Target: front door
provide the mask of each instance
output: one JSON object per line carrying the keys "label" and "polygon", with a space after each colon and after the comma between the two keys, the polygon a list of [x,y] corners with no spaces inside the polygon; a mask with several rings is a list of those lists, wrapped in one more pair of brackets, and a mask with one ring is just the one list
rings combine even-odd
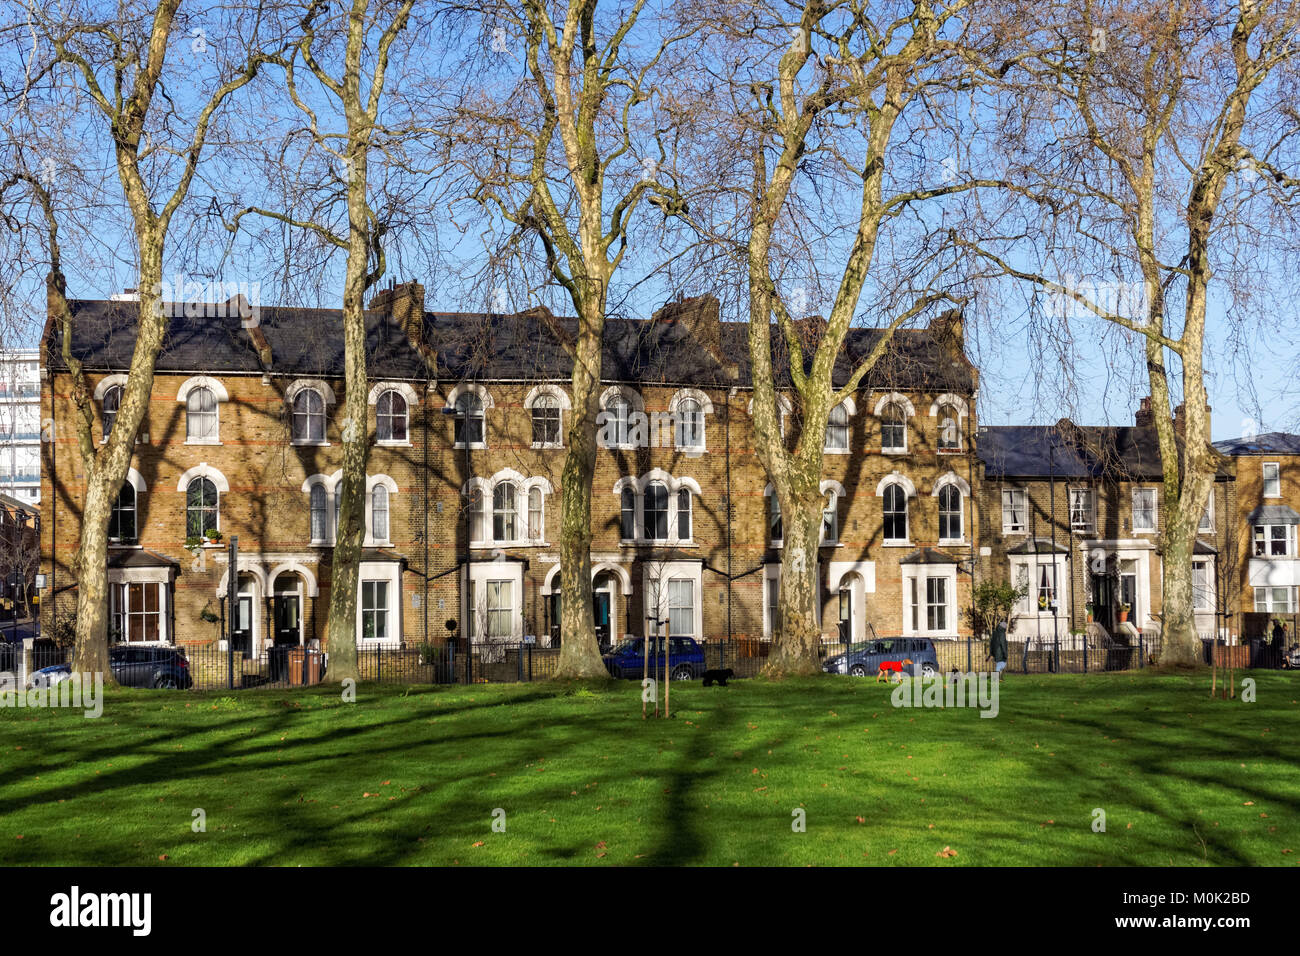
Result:
{"label": "front door", "polygon": [[1092,599],[1094,620],[1112,632],[1118,619],[1113,616],[1112,579],[1104,574],[1093,574],[1092,579]]}
{"label": "front door", "polygon": [[852,643],[853,634],[852,625],[853,621],[852,608],[852,588],[844,587],[839,592],[839,641],[846,644]]}
{"label": "front door", "polygon": [[276,646],[297,645],[301,643],[301,634],[300,599],[298,594],[278,594],[275,598],[275,621],[274,642]]}
{"label": "front door", "polygon": [[593,611],[597,638],[602,651],[607,650],[611,645],[611,623],[610,618],[611,602],[608,590],[593,591]]}
{"label": "front door", "polygon": [[1121,573],[1120,578],[1120,611],[1127,605],[1129,609],[1128,619],[1136,628],[1140,619],[1138,603],[1138,574],[1134,571]]}
{"label": "front door", "polygon": [[252,652],[253,626],[253,599],[251,594],[239,594],[237,597],[236,614],[232,629],[233,649],[248,657]]}

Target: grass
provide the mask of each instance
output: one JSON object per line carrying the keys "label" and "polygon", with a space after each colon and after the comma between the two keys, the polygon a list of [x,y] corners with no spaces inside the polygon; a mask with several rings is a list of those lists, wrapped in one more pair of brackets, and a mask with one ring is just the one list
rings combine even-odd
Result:
{"label": "grass", "polygon": [[[1003,685],[997,719],[980,718],[976,709],[895,709],[888,685],[850,678],[735,682],[725,689],[689,684],[672,687],[673,720],[641,721],[639,685],[510,685],[434,688],[360,687],[354,704],[327,687],[241,694],[117,690],[109,695],[102,719],[85,720],[79,711],[0,708],[0,865],[646,864],[1155,865],[1294,865],[1300,856],[1297,773],[1300,762],[1300,685],[1293,674],[1257,673],[1257,703],[1208,699],[1208,676],[1010,676]],[[806,813],[806,832],[792,832],[795,809]],[[1105,833],[1093,832],[1094,809],[1105,810]],[[193,832],[194,810],[205,813],[206,832]],[[491,828],[497,808],[504,810],[505,832]]]}

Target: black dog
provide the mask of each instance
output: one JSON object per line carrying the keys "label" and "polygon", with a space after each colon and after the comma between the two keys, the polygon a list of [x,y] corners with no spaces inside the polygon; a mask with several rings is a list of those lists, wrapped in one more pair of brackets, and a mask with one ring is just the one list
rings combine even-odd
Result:
{"label": "black dog", "polygon": [[726,687],[729,679],[734,677],[734,671],[729,668],[721,669],[706,670],[703,676],[703,687],[709,687],[716,683],[721,686]]}

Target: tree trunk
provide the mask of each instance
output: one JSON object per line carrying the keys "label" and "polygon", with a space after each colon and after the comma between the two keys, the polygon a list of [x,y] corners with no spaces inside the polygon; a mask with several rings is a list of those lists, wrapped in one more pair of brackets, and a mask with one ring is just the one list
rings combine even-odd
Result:
{"label": "tree trunk", "polygon": [[763,669],[764,676],[778,677],[820,674],[821,630],[817,619],[821,601],[818,550],[822,519],[821,500],[817,494],[808,494],[805,489],[798,499],[781,502],[783,525],[783,557],[779,592],[780,628]]}
{"label": "tree trunk", "polygon": [[561,565],[561,649],[555,676],[561,679],[609,678],[602,659],[595,630],[591,574],[591,502],[597,450],[596,433],[604,320],[603,301],[584,309],[575,354],[573,382],[573,411],[567,432],[567,448],[563,470],[561,494],[562,526],[560,547]]}
{"label": "tree trunk", "polygon": [[[359,678],[357,644],[360,638],[357,622],[360,556],[365,536],[365,501],[369,439],[368,416],[368,386],[364,302],[369,262],[370,235],[366,202],[368,124],[347,102],[351,147],[348,189],[350,227],[342,311],[345,358],[344,413],[340,430],[343,453],[340,511],[340,525],[333,554],[329,619],[327,631],[330,658],[327,673],[331,682]],[[388,607],[401,607],[400,581],[397,593],[390,596]],[[346,80],[350,94],[357,77],[350,72]],[[401,616],[390,614],[390,622]]]}

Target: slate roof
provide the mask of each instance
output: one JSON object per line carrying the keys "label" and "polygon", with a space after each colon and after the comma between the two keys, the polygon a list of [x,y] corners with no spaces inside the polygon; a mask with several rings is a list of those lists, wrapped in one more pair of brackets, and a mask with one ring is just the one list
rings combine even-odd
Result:
{"label": "slate roof", "polygon": [[179,568],[179,561],[157,552],[148,549],[140,548],[119,549],[115,548],[110,549],[107,566],[111,568],[149,568],[168,567],[174,570]]}
{"label": "slate roof", "polygon": [[[1062,422],[1055,425],[1015,426],[981,426],[977,434],[976,451],[984,465],[987,478],[1038,478],[1136,480],[1161,481],[1163,477],[1156,430],[1152,427],[1122,426],[1076,426]],[[1217,478],[1226,479],[1232,475],[1227,461],[1219,464]]]}
{"label": "slate roof", "polygon": [[900,565],[957,564],[957,559],[948,553],[932,547],[925,547],[913,550],[900,560]]}
{"label": "slate roof", "polygon": [[1258,524],[1300,524],[1300,514],[1286,505],[1263,505],[1254,509],[1247,517],[1247,524],[1251,525]]}
{"label": "slate roof", "polygon": [[[340,310],[265,307],[260,310],[259,326],[272,349],[272,372],[296,376],[341,377],[345,365]],[[170,317],[157,372],[262,373],[256,347],[237,314],[224,316],[181,316]],[[69,300],[73,316],[73,353],[88,369],[126,371],[130,365],[138,303],[130,301]],[[427,367],[402,330],[380,312],[366,312],[368,365],[387,379],[422,379]],[[51,341],[50,362],[56,369],[63,369],[61,340]]]}
{"label": "slate roof", "polygon": [[[423,319],[425,341],[436,355],[436,368],[431,370],[400,327],[383,311],[366,311],[368,364],[374,377],[416,381],[432,376],[451,381],[561,380],[571,378],[572,362],[551,325],[571,339],[578,323],[573,318],[546,319],[537,311],[508,315],[425,311]],[[682,322],[666,319],[608,318],[606,326],[601,379],[648,384],[720,386],[751,385],[747,324],[722,321],[720,357],[703,346]],[[341,379],[345,368],[340,310],[262,306],[258,323],[272,350],[272,374]],[[164,373],[260,374],[263,370],[256,349],[237,314],[226,316],[172,316],[156,371]],[[899,329],[886,356],[861,387],[971,394],[975,386],[975,369],[964,356],[955,357],[929,329]],[[138,302],[70,299],[73,316],[73,352],[90,371],[127,371],[134,345],[134,323]],[[847,382],[855,362],[870,351],[882,334],[878,329],[852,328],[832,378],[837,387]],[[50,339],[49,362],[56,371],[64,369],[57,328]],[[779,387],[790,384],[779,355],[774,360]]]}
{"label": "slate roof", "polygon": [[1275,454],[1300,455],[1300,434],[1295,434],[1280,432],[1271,432],[1260,435],[1234,438],[1213,443],[1215,448],[1225,455],[1240,456]]}

